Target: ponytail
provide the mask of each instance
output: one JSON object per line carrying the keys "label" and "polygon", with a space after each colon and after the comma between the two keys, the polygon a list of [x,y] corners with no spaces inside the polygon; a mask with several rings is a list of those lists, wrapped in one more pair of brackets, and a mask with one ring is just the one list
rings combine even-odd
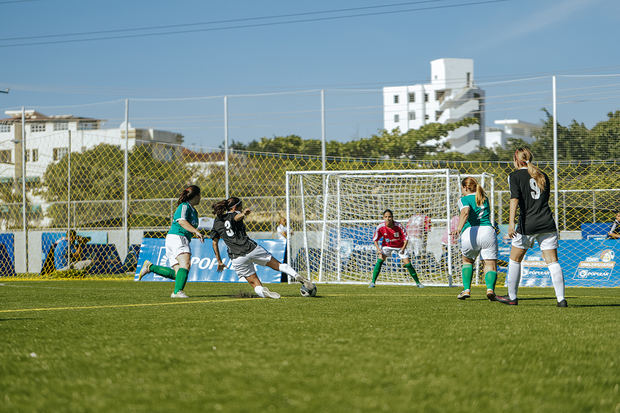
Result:
{"label": "ponytail", "polygon": [[195,185],[190,185],[184,189],[181,193],[178,199],[177,204],[178,205],[187,202],[196,196],[200,195],[201,191],[199,187]]}
{"label": "ponytail", "polygon": [[536,182],[541,191],[544,191],[546,186],[546,180],[544,175],[540,169],[536,166],[532,164],[533,156],[531,152],[528,148],[522,147],[524,148],[518,148],[515,152],[514,158],[514,162],[516,167],[521,167],[526,166],[529,174]]}
{"label": "ponytail", "polygon": [[237,197],[230,197],[230,198],[222,200],[212,205],[212,209],[214,214],[218,217],[223,217],[229,210],[238,205],[241,204],[241,200]]}
{"label": "ponytail", "polygon": [[227,201],[228,200],[224,199],[212,205],[213,212],[217,217],[221,217],[226,214],[228,210],[227,205]]}
{"label": "ponytail", "polygon": [[485,192],[481,185],[479,185],[475,178],[467,177],[462,180],[461,184],[463,188],[465,188],[468,192],[475,193],[475,201],[478,206],[482,206],[487,197]]}

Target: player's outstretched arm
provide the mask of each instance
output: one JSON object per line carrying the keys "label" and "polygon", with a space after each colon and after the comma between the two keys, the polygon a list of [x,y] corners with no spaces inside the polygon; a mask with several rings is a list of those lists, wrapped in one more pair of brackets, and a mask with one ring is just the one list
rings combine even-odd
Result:
{"label": "player's outstretched arm", "polygon": [[246,208],[242,213],[236,214],[234,218],[233,219],[238,222],[242,220],[251,213],[251,210],[248,208]]}
{"label": "player's outstretched arm", "polygon": [[180,219],[177,221],[181,227],[188,231],[192,233],[202,242],[204,242],[204,237],[202,233],[196,228],[190,224],[187,220],[183,219]]}
{"label": "player's outstretched arm", "polygon": [[217,262],[218,263],[217,270],[219,272],[223,271],[224,268],[226,268],[226,265],[222,262],[220,253],[219,248],[219,238],[213,238],[212,243],[212,245]]}

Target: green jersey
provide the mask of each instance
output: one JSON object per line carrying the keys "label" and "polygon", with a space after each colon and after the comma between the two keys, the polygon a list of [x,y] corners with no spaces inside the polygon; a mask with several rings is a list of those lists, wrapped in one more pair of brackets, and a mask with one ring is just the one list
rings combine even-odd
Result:
{"label": "green jersey", "polygon": [[469,206],[469,211],[467,221],[463,227],[463,231],[467,228],[473,226],[492,226],[490,219],[490,211],[488,199],[485,199],[482,206],[477,206],[475,198],[475,194],[470,194],[462,197],[458,202],[459,210]]}
{"label": "green jersey", "polygon": [[196,209],[188,203],[184,202],[179,205],[175,211],[173,218],[173,222],[169,231],[168,230],[168,234],[174,234],[184,236],[190,240],[192,239],[193,233],[186,230],[179,224],[179,220],[185,220],[195,228],[198,226],[198,215]]}

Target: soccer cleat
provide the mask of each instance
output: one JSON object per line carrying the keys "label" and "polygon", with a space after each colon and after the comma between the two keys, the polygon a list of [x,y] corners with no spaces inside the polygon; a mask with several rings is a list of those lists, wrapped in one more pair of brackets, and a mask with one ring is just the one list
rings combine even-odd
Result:
{"label": "soccer cleat", "polygon": [[424,288],[425,286],[421,283],[417,283],[416,286],[418,288]]}
{"label": "soccer cleat", "polygon": [[489,300],[492,301],[497,301],[496,296],[496,295],[492,289],[487,289],[486,295]]}
{"label": "soccer cleat", "polygon": [[138,281],[140,281],[144,276],[150,272],[150,268],[152,264],[149,260],[145,260],[140,271]]}
{"label": "soccer cleat", "polygon": [[183,290],[180,290],[176,293],[173,292],[171,295],[171,298],[189,298]]}
{"label": "soccer cleat", "polygon": [[564,298],[563,300],[558,302],[557,305],[557,307],[568,307],[567,301]]}
{"label": "soccer cleat", "polygon": [[375,288],[375,284],[376,283],[372,282],[368,285],[368,288]]}
{"label": "soccer cleat", "polygon": [[496,301],[508,305],[518,305],[518,298],[516,298],[513,300],[511,300],[509,296],[496,296]]}
{"label": "soccer cleat", "polygon": [[469,290],[463,290],[457,297],[457,299],[462,300],[464,300],[471,297],[470,292]]}
{"label": "soccer cleat", "polygon": [[265,298],[278,299],[282,296],[276,292],[273,292],[268,289],[265,287],[263,287],[263,293]]}

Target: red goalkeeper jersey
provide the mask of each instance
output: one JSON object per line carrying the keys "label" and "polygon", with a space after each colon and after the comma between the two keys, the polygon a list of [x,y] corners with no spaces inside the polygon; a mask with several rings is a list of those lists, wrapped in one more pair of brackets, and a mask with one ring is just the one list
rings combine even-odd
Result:
{"label": "red goalkeeper jersey", "polygon": [[407,240],[407,236],[405,228],[398,222],[394,222],[394,226],[391,228],[387,227],[385,223],[381,223],[381,224],[377,226],[373,237],[373,241],[379,241],[379,239],[383,239],[381,245],[391,247],[398,248],[402,248]]}

